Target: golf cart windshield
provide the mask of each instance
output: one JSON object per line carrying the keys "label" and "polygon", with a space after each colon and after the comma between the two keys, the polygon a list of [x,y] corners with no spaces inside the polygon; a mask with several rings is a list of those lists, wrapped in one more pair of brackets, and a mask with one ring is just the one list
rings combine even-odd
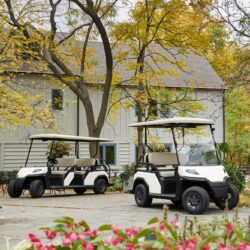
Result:
{"label": "golf cart windshield", "polygon": [[180,165],[187,166],[199,166],[218,165],[219,163],[213,138],[211,129],[209,125],[200,125],[202,126],[186,127],[178,127],[174,128],[174,132],[176,140],[177,146],[177,152],[179,159]]}

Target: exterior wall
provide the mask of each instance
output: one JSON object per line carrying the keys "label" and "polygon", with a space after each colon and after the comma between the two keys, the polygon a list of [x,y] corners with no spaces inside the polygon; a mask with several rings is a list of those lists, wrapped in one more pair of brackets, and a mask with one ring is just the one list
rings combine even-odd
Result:
{"label": "exterior wall", "polygon": [[[64,102],[63,111],[54,111],[58,131],[45,131],[40,127],[19,127],[15,132],[4,129],[0,135],[0,170],[8,170],[17,169],[24,164],[28,150],[28,139],[29,135],[39,133],[48,133],[55,132],[69,134],[76,134],[77,107],[75,95],[68,88],[64,92]],[[113,119],[109,119],[105,124],[100,137],[112,138],[115,141],[110,144],[116,144],[116,165],[119,166],[135,162],[135,149],[136,129],[128,128],[127,124],[131,123],[136,121],[135,111],[133,109],[127,110],[121,107],[114,113],[110,113]],[[215,120],[215,137],[217,142],[223,142],[223,128],[222,105],[222,91],[218,90],[196,90],[197,100],[202,100],[207,110],[201,112],[196,116],[207,118],[211,118]],[[30,90],[33,93],[43,93],[45,100],[51,101],[51,89],[59,87],[52,84],[51,80],[34,75],[30,76],[22,76],[22,81],[29,85],[39,81],[39,85],[36,84],[34,89]],[[34,154],[29,164],[45,164],[46,160],[47,143],[36,143],[34,150]],[[101,103],[101,91],[91,89],[90,94],[93,104],[95,114],[98,114]],[[85,110],[80,102],[80,135],[88,136],[88,132],[86,124],[86,117]],[[80,146],[80,158],[89,157],[88,145],[83,143]],[[173,143],[170,139],[163,142],[166,143]]]}

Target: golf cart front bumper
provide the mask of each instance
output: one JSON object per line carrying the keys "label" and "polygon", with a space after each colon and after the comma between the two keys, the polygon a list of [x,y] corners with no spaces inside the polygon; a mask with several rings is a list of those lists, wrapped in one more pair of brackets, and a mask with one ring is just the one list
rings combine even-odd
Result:
{"label": "golf cart front bumper", "polygon": [[227,198],[228,188],[229,185],[227,181],[223,181],[225,182],[211,182],[209,183],[210,185],[211,190],[215,199],[220,199]]}

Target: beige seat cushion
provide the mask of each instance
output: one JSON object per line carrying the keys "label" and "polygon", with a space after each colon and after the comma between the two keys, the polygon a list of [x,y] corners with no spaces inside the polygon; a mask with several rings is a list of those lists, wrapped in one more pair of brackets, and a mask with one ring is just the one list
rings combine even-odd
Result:
{"label": "beige seat cushion", "polygon": [[85,158],[83,159],[75,159],[74,164],[75,165],[78,167],[86,167],[96,165],[96,159],[94,158]]}
{"label": "beige seat cushion", "polygon": [[[175,168],[171,165],[175,165],[178,163],[177,158],[175,153],[167,152],[151,152],[153,153],[148,153],[148,162],[155,165],[159,171],[160,175],[163,177],[173,177],[175,174]],[[157,167],[158,166],[160,167]],[[169,170],[171,171],[168,171]]]}
{"label": "beige seat cushion", "polygon": [[85,168],[89,167],[90,166],[96,165],[97,163],[97,159],[93,158],[86,158],[82,159],[75,159],[75,166],[82,168],[83,168],[83,169],[75,171],[75,174],[80,175],[84,175],[86,172]]}
{"label": "beige seat cushion", "polygon": [[175,153],[167,152],[150,152],[152,153],[148,153],[148,162],[155,165],[174,165],[178,164],[177,158]]}
{"label": "beige seat cushion", "polygon": [[63,175],[67,173],[66,168],[71,167],[72,167],[76,164],[74,164],[75,158],[56,158],[57,162],[58,163],[54,165],[55,168],[56,169],[51,172],[53,174],[58,174]]}

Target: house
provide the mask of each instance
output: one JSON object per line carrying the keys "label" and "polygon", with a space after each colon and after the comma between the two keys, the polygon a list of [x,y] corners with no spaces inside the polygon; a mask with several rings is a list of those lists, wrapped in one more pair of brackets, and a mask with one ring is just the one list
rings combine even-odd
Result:
{"label": "house", "polygon": [[[201,117],[214,119],[215,123],[215,138],[218,143],[224,141],[224,121],[223,102],[224,84],[210,64],[202,57],[191,53],[184,55],[178,55],[178,57],[185,61],[187,70],[182,72],[174,65],[166,65],[162,62],[160,62],[161,67],[171,67],[179,71],[179,77],[168,77],[162,80],[163,86],[170,89],[187,88],[194,88],[197,99],[202,102],[207,109],[197,114]],[[53,82],[51,78],[52,73],[48,70],[43,71],[35,70],[31,71],[23,65],[16,74],[16,80],[21,82],[28,86],[33,86],[28,90],[32,93],[43,93],[46,100],[50,103],[55,116],[58,127],[60,133],[87,136],[88,134],[85,115],[85,111],[81,103],[78,110],[77,99],[74,93]],[[115,121],[107,121],[101,133],[101,137],[113,138],[115,142],[100,145],[100,150],[102,158],[107,159],[112,166],[119,166],[135,162],[136,159],[135,130],[127,127],[127,124],[137,121],[136,113],[133,108],[126,110],[122,105],[116,112]],[[45,132],[51,132],[38,127],[21,127],[14,131],[10,131],[5,128],[0,136],[0,171],[4,170],[6,171],[16,169],[24,164],[28,149],[28,135]],[[89,46],[94,49],[94,58],[97,63],[94,68],[94,74],[102,75],[105,69],[104,60],[105,56],[102,48],[102,44],[98,42],[91,42]],[[32,164],[38,165],[46,162],[47,143],[40,143],[34,144],[34,154],[31,155],[30,162]],[[97,113],[101,103],[101,91],[96,88],[89,86],[94,109]],[[80,146],[80,158],[88,157],[89,152],[87,143]],[[123,78],[128,77],[131,73],[121,66],[117,69]],[[62,106],[57,103],[58,99],[62,102]],[[126,49],[123,44],[119,49]],[[172,142],[167,142],[170,146]],[[102,84],[97,82],[93,84]]]}

